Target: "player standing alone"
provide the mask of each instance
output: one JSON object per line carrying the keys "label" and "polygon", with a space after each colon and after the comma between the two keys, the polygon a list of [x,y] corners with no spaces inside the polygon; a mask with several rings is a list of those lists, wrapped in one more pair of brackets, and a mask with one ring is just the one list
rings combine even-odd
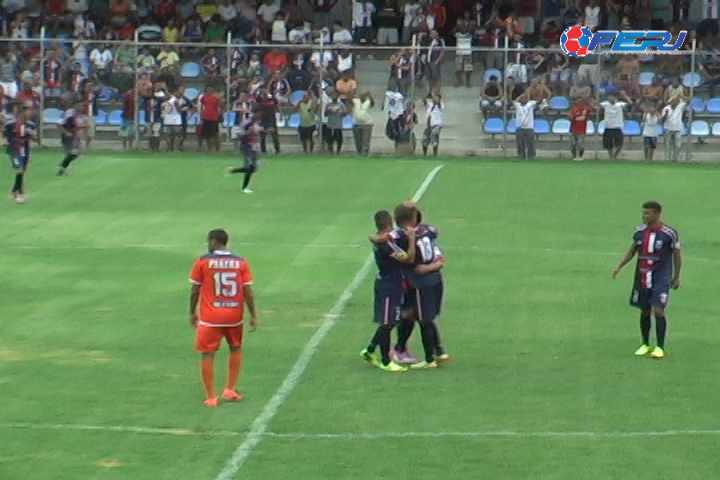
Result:
{"label": "player standing alone", "polygon": [[675,229],[663,223],[661,219],[662,206],[657,202],[650,201],[642,205],[642,213],[643,225],[638,228],[634,235],[630,248],[612,274],[615,279],[622,269],[637,253],[638,257],[633,288],[630,304],[641,309],[640,326],[643,344],[634,354],[642,357],[650,351],[651,314],[654,314],[656,322],[656,345],[651,354],[652,358],[660,359],[664,357],[667,322],[665,311],[669,298],[670,289],[677,290],[680,286],[680,275],[682,263],[678,233]]}
{"label": "player standing alone", "polygon": [[4,128],[4,136],[8,143],[8,154],[10,155],[13,167],[16,173],[13,187],[11,192],[14,201],[18,203],[24,203],[25,199],[23,187],[24,187],[24,177],[30,158],[30,144],[31,138],[35,138],[36,132],[34,123],[30,121],[30,108],[27,106],[21,106],[16,119],[6,124]]}
{"label": "player standing alone", "polygon": [[223,229],[215,229],[208,233],[208,254],[201,257],[195,262],[190,275],[192,286],[190,300],[190,323],[196,330],[195,348],[201,355],[201,374],[206,394],[204,404],[208,407],[216,407],[218,403],[214,387],[214,357],[223,337],[228,342],[230,349],[227,380],[222,395],[224,399],[231,401],[240,401],[244,398],[235,391],[242,361],[243,318],[244,308],[246,303],[251,316],[250,321],[251,332],[257,328],[257,322],[253,292],[251,287],[252,279],[248,263],[244,258],[235,255],[227,250],[228,235]]}
{"label": "player standing alone", "polygon": [[227,172],[231,174],[240,173],[244,174],[242,189],[243,193],[250,194],[254,192],[248,187],[252,176],[259,168],[259,153],[260,149],[261,135],[267,131],[263,126],[260,113],[258,112],[239,127],[240,129],[239,138],[241,143],[240,148],[242,155],[243,153],[245,163],[244,167],[234,168],[229,168]]}
{"label": "player standing alone", "polygon": [[584,160],[584,141],[587,131],[587,125],[590,113],[593,111],[593,107],[587,103],[586,99],[582,97],[576,100],[576,104],[571,109],[568,115],[571,123],[570,129],[571,137],[571,152],[572,156],[575,161],[580,161]]}
{"label": "player standing alone", "polygon": [[76,101],[72,109],[68,110],[58,126],[61,131],[61,141],[65,154],[64,158],[57,173],[57,176],[64,176],[70,164],[79,157],[80,149],[80,136],[83,128],[84,122],[82,114],[84,102]]}

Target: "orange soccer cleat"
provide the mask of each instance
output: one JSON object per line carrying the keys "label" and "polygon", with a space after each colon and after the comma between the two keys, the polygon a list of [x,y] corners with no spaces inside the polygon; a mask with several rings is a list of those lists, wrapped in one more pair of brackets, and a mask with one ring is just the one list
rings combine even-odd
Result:
{"label": "orange soccer cleat", "polygon": [[217,398],[208,398],[203,402],[206,407],[210,407],[210,408],[219,406],[218,405],[218,401]]}
{"label": "orange soccer cleat", "polygon": [[236,391],[228,389],[224,389],[222,394],[222,398],[225,400],[229,401],[238,402],[243,401],[243,396],[237,393]]}

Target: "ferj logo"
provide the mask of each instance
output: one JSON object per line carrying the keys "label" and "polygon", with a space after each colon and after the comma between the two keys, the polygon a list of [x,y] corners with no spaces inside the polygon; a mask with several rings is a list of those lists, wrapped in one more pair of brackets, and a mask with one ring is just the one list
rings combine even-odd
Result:
{"label": "ferj logo", "polygon": [[668,54],[678,50],[682,46],[688,31],[680,31],[674,43],[670,31],[637,31],[633,30],[619,31],[599,31],[594,34],[585,26],[576,25],[567,28],[562,34],[560,40],[560,47],[569,57],[583,57],[591,53],[599,53],[598,46],[607,45],[611,46],[608,52],[619,53],[636,53],[643,52],[655,54]]}

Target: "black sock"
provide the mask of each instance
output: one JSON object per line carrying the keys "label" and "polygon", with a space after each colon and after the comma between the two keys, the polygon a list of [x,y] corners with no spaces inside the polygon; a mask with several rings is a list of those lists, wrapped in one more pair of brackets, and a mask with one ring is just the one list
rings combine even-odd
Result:
{"label": "black sock", "polygon": [[411,319],[403,319],[400,324],[398,328],[398,340],[395,346],[395,349],[397,352],[404,353],[407,351],[407,343],[413,331],[415,325],[415,321]]}
{"label": "black sock", "polygon": [[425,146],[422,146],[423,154],[424,155],[426,156],[427,154],[427,148],[429,147]]}
{"label": "black sock", "polygon": [[435,329],[433,325],[429,322],[422,322],[421,325],[421,337],[424,350],[425,354],[425,361],[429,363],[434,361],[435,348],[436,344],[435,335]]}
{"label": "black sock", "polygon": [[390,350],[390,332],[392,328],[391,326],[381,326],[378,330],[378,345],[380,349],[381,356],[381,360],[383,365],[388,365],[390,362],[389,352]]}
{"label": "black sock", "polygon": [[244,189],[248,188],[251,178],[253,174],[251,170],[247,169],[244,176],[242,189],[244,190]]}
{"label": "black sock", "polygon": [[656,334],[657,346],[664,350],[667,325],[667,321],[665,316],[656,316],[655,320],[656,322]]}
{"label": "black sock", "polygon": [[445,354],[444,348],[442,347],[439,332],[437,325],[434,322],[430,324],[434,327],[435,345],[435,354],[439,356]]}
{"label": "black sock", "polygon": [[279,136],[276,134],[272,134],[272,139],[274,148],[276,153],[280,153],[280,147]]}
{"label": "black sock", "polygon": [[640,327],[643,345],[649,345],[650,340],[649,339],[650,336],[651,322],[650,312],[642,312],[640,319]]}
{"label": "black sock", "polygon": [[375,332],[373,337],[368,345],[366,349],[371,354],[375,352],[375,350],[379,343],[380,333],[382,327],[378,327]]}
{"label": "black sock", "polygon": [[12,191],[12,193],[16,193],[21,194],[23,193],[23,173],[16,173],[14,184]]}
{"label": "black sock", "polygon": [[580,158],[581,157],[585,156],[584,155],[584,148],[580,148],[579,151]]}
{"label": "black sock", "polygon": [[433,155],[436,156],[438,155],[439,147],[440,146],[436,146],[434,147],[433,148]]}
{"label": "black sock", "polygon": [[70,164],[73,161],[77,158],[77,155],[69,154],[67,154],[63,161],[61,165],[61,168],[66,169]]}
{"label": "black sock", "polygon": [[229,171],[229,172],[233,174],[238,173],[246,173],[247,171],[248,170],[244,167],[237,167],[239,168],[234,168]]}
{"label": "black sock", "polygon": [[573,158],[577,158],[577,150],[575,146],[571,147],[571,154]]}

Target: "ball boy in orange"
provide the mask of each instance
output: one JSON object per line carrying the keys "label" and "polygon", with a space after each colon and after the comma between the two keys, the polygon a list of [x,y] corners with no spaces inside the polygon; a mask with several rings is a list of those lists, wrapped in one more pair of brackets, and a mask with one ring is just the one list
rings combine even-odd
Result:
{"label": "ball boy in orange", "polygon": [[192,284],[190,299],[190,323],[196,330],[195,348],[201,355],[201,374],[206,394],[204,404],[208,407],[218,406],[214,385],[214,357],[224,337],[230,348],[227,379],[222,395],[223,399],[230,401],[240,401],[244,399],[235,390],[242,360],[243,318],[244,309],[246,304],[250,315],[250,332],[257,328],[256,310],[252,288],[252,278],[249,266],[245,259],[227,251],[228,233],[221,229],[215,229],[208,233],[208,253],[196,260],[189,277]]}

